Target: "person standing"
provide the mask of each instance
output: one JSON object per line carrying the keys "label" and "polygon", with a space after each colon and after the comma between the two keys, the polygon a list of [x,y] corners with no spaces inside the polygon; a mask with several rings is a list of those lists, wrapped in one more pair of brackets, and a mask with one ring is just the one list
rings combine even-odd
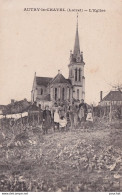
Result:
{"label": "person standing", "polygon": [[42,130],[43,117],[43,111],[41,107],[41,104],[39,104],[39,124],[41,127]]}
{"label": "person standing", "polygon": [[43,133],[46,134],[47,134],[49,129],[50,129],[51,125],[51,111],[49,110],[49,106],[46,106],[44,111],[43,112]]}
{"label": "person standing", "polygon": [[66,116],[67,123],[67,127],[66,130],[69,130],[71,125],[71,123],[69,114],[69,112],[70,114],[69,109],[67,109]]}
{"label": "person standing", "polygon": [[88,121],[90,127],[93,127],[93,119],[92,110],[90,109],[88,109],[88,113],[87,116],[86,121]]}
{"label": "person standing", "polygon": [[59,109],[59,114],[60,118],[65,116],[65,109],[63,104],[62,104]]}
{"label": "person standing", "polygon": [[66,121],[65,117],[64,118],[63,115],[59,121],[59,129],[62,131],[66,130],[67,120]]}
{"label": "person standing", "polygon": [[75,105],[74,112],[74,124],[75,130],[77,128],[78,124],[78,111],[79,109],[77,105]]}
{"label": "person standing", "polygon": [[81,124],[84,120],[85,116],[84,118],[85,114],[84,116],[84,110],[83,106],[80,106],[79,109],[78,113],[79,121],[80,126]]}
{"label": "person standing", "polygon": [[75,108],[74,103],[73,101],[72,105],[69,106],[69,116],[71,124],[71,129],[75,128],[74,127],[74,112]]}
{"label": "person standing", "polygon": [[[81,108],[82,114],[83,115],[85,116],[83,116],[79,117],[81,118],[82,117],[84,121],[86,121],[87,113],[87,106],[83,99],[82,99],[80,104],[79,105],[79,112]],[[83,109],[84,111],[84,115],[83,113]]]}
{"label": "person standing", "polygon": [[56,126],[59,131],[59,123],[60,119],[58,111],[58,109],[57,107],[54,113],[54,131],[56,128]]}

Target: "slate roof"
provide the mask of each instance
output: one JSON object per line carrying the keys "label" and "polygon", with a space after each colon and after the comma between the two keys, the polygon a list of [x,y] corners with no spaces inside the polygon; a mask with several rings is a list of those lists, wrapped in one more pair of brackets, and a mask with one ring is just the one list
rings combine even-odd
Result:
{"label": "slate roof", "polygon": [[70,83],[68,84],[72,84],[70,79],[65,79]]}
{"label": "slate roof", "polygon": [[111,91],[101,100],[104,101],[122,101],[122,92],[118,91]]}
{"label": "slate roof", "polygon": [[36,77],[36,81],[37,85],[42,85],[46,87],[47,87],[48,83],[53,79],[49,77]]}
{"label": "slate roof", "polygon": [[65,79],[65,77],[61,74],[57,74],[50,82],[50,84],[62,83],[71,84],[69,81],[69,79]]}

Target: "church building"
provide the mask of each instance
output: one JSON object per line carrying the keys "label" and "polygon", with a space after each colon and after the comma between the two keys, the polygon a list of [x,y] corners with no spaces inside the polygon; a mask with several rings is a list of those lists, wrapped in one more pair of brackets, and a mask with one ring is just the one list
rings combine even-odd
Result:
{"label": "church building", "polygon": [[71,50],[70,53],[70,61],[68,65],[69,72],[69,76],[67,80],[59,70],[58,69],[58,73],[54,78],[46,77],[40,77],[36,76],[36,72],[35,74],[31,93],[31,99],[32,103],[37,101],[37,105],[41,104],[43,108],[46,105],[53,106],[56,102],[57,104],[64,103],[62,104],[68,103],[72,104],[73,101],[80,101],[81,99],[85,99],[85,85],[84,68],[85,62],[84,64],[83,57],[83,52],[80,51],[79,35],[78,30],[78,15],[77,18],[77,22],[75,40],[73,53]]}

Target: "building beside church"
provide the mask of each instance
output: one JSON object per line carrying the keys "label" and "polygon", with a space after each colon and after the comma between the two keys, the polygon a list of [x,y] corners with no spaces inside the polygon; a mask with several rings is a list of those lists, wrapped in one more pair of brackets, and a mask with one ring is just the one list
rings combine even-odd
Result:
{"label": "building beside church", "polygon": [[80,51],[79,35],[78,30],[78,15],[77,18],[77,22],[75,40],[73,53],[71,50],[70,53],[70,61],[68,65],[69,71],[69,76],[67,80],[59,70],[58,73],[54,78],[44,77],[40,77],[36,76],[36,72],[35,74],[31,93],[31,99],[32,103],[37,101],[37,105],[40,104],[44,106],[48,104],[50,106],[54,105],[56,102],[57,104],[64,103],[71,103],[71,105],[73,101],[80,101],[81,99],[85,99],[85,85],[84,68],[85,62],[84,64],[83,56],[83,52]]}
{"label": "building beside church", "polygon": [[117,106],[121,107],[122,105],[122,92],[118,90],[114,91],[116,90],[112,91],[110,91],[103,99],[102,97],[99,103],[99,104],[101,107],[113,105],[111,106]]}

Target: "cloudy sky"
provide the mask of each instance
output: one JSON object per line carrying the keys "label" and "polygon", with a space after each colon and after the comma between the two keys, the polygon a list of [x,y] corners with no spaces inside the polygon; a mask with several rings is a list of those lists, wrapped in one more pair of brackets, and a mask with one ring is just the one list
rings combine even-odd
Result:
{"label": "cloudy sky", "polygon": [[[70,50],[73,50],[75,37],[77,12],[73,11],[69,12],[66,8],[75,9],[81,9],[88,10],[87,12],[79,12],[79,27],[80,47],[84,54],[86,86],[86,102],[90,103],[99,102],[99,94],[102,89],[104,96],[111,89],[111,85],[122,84],[122,21],[122,0],[62,0],[62,1],[56,0],[0,0],[0,104],[7,104],[12,99],[20,100],[26,97],[29,101],[31,97],[31,91],[35,71],[38,76],[54,77],[60,68],[63,75],[67,78],[68,76],[68,67]],[[61,12],[57,11],[24,11],[24,8],[65,8],[66,11]],[[107,11],[98,13],[94,12],[89,12],[90,9],[104,9]]]}

